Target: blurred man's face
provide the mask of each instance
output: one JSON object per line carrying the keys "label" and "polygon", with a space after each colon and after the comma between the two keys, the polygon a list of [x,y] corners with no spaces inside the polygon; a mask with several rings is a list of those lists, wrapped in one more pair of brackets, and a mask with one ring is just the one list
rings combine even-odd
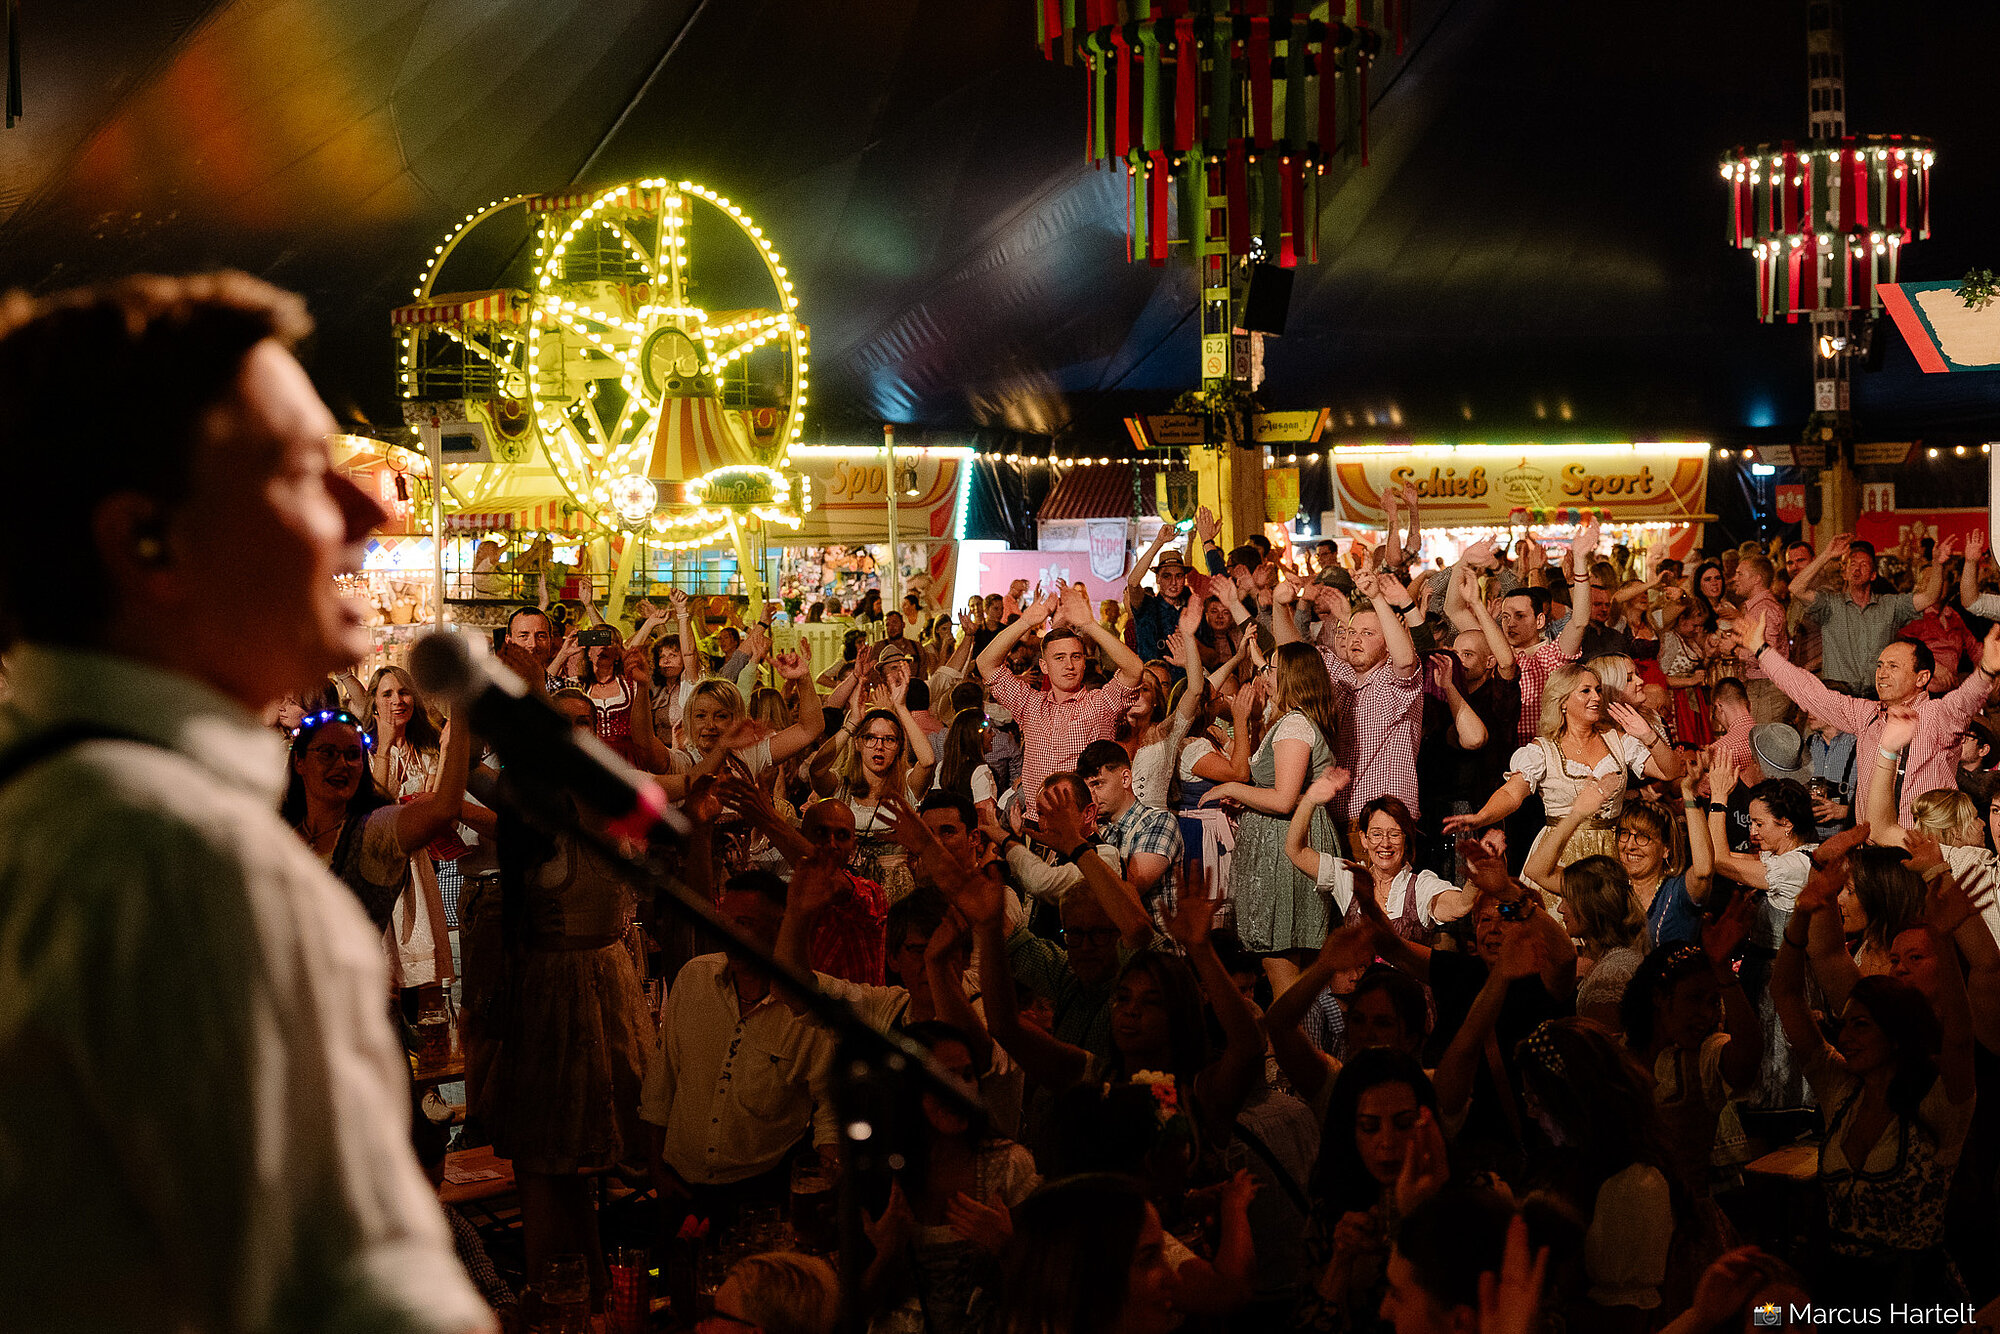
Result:
{"label": "blurred man's face", "polygon": [[949,855],[969,864],[975,859],[968,827],[958,811],[946,808],[923,812],[921,818]]}
{"label": "blurred man's face", "polygon": [[1471,630],[1462,632],[1453,641],[1453,650],[1468,676],[1476,680],[1484,677],[1494,666],[1494,655],[1483,631]]}
{"label": "blurred man's face", "polygon": [[1794,578],[1811,563],[1813,556],[1812,548],[1802,545],[1793,545],[1786,552],[1785,565],[1788,576]]}
{"label": "blurred man's face", "polygon": [[545,670],[552,664],[558,646],[549,619],[538,611],[515,616],[507,633],[507,642],[521,648]]}

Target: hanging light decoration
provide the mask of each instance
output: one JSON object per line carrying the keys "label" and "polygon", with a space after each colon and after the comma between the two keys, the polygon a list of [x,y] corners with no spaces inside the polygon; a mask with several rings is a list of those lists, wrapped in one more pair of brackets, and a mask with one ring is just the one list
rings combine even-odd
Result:
{"label": "hanging light decoration", "polygon": [[1194,242],[1203,255],[1250,256],[1256,243],[1281,267],[1315,261],[1320,180],[1328,163],[1342,157],[1367,162],[1368,73],[1389,32],[1402,50],[1405,0],[1349,0],[1333,7],[1340,17],[1314,18],[1307,0],[1032,0],[1045,56],[1083,63],[1087,76],[1087,158],[1126,172],[1129,257],[1164,265],[1170,241]]}
{"label": "hanging light decoration", "polygon": [[1936,155],[1930,139],[1895,135],[1851,137],[1735,149],[1722,157],[1721,174],[1731,193],[1731,242],[1757,256],[1759,318],[1796,322],[1799,312],[1878,309],[1877,283],[1895,283],[1901,246],[1930,236],[1929,172]]}

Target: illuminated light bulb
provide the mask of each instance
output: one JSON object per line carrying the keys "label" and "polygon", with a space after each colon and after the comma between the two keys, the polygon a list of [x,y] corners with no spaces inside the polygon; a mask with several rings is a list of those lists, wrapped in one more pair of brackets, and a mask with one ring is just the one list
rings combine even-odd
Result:
{"label": "illuminated light bulb", "polygon": [[1954,453],[1956,456],[1963,457],[1966,453],[1966,448],[1962,445],[1954,447]]}
{"label": "illuminated light bulb", "polygon": [[1933,459],[1937,458],[1939,452],[1936,447],[1927,448],[1927,457]]}

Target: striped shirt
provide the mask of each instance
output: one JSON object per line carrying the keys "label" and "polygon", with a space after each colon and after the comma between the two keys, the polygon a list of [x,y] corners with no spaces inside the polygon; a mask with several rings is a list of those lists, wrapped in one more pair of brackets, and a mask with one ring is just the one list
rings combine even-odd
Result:
{"label": "striped shirt", "polygon": [[1025,815],[1036,816],[1035,802],[1042,784],[1050,774],[1073,769],[1082,750],[1094,740],[1114,738],[1119,718],[1135,698],[1137,691],[1115,678],[1106,686],[1081,690],[1065,699],[1057,700],[1051,691],[1030,687],[1005,667],[996,667],[987,683],[993,699],[1012,714],[1019,726],[1025,754],[1018,791]]}

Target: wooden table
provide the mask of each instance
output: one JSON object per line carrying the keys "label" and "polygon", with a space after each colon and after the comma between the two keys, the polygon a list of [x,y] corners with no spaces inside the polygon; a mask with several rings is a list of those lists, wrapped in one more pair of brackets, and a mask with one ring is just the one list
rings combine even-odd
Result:
{"label": "wooden table", "polygon": [[1819,1145],[1808,1141],[1785,1146],[1750,1162],[1743,1169],[1746,1174],[1803,1183],[1816,1180],[1818,1168]]}
{"label": "wooden table", "polygon": [[491,1198],[512,1192],[515,1187],[515,1176],[510,1160],[497,1158],[490,1146],[447,1153],[445,1168],[445,1179],[439,1195],[446,1203],[457,1205]]}

